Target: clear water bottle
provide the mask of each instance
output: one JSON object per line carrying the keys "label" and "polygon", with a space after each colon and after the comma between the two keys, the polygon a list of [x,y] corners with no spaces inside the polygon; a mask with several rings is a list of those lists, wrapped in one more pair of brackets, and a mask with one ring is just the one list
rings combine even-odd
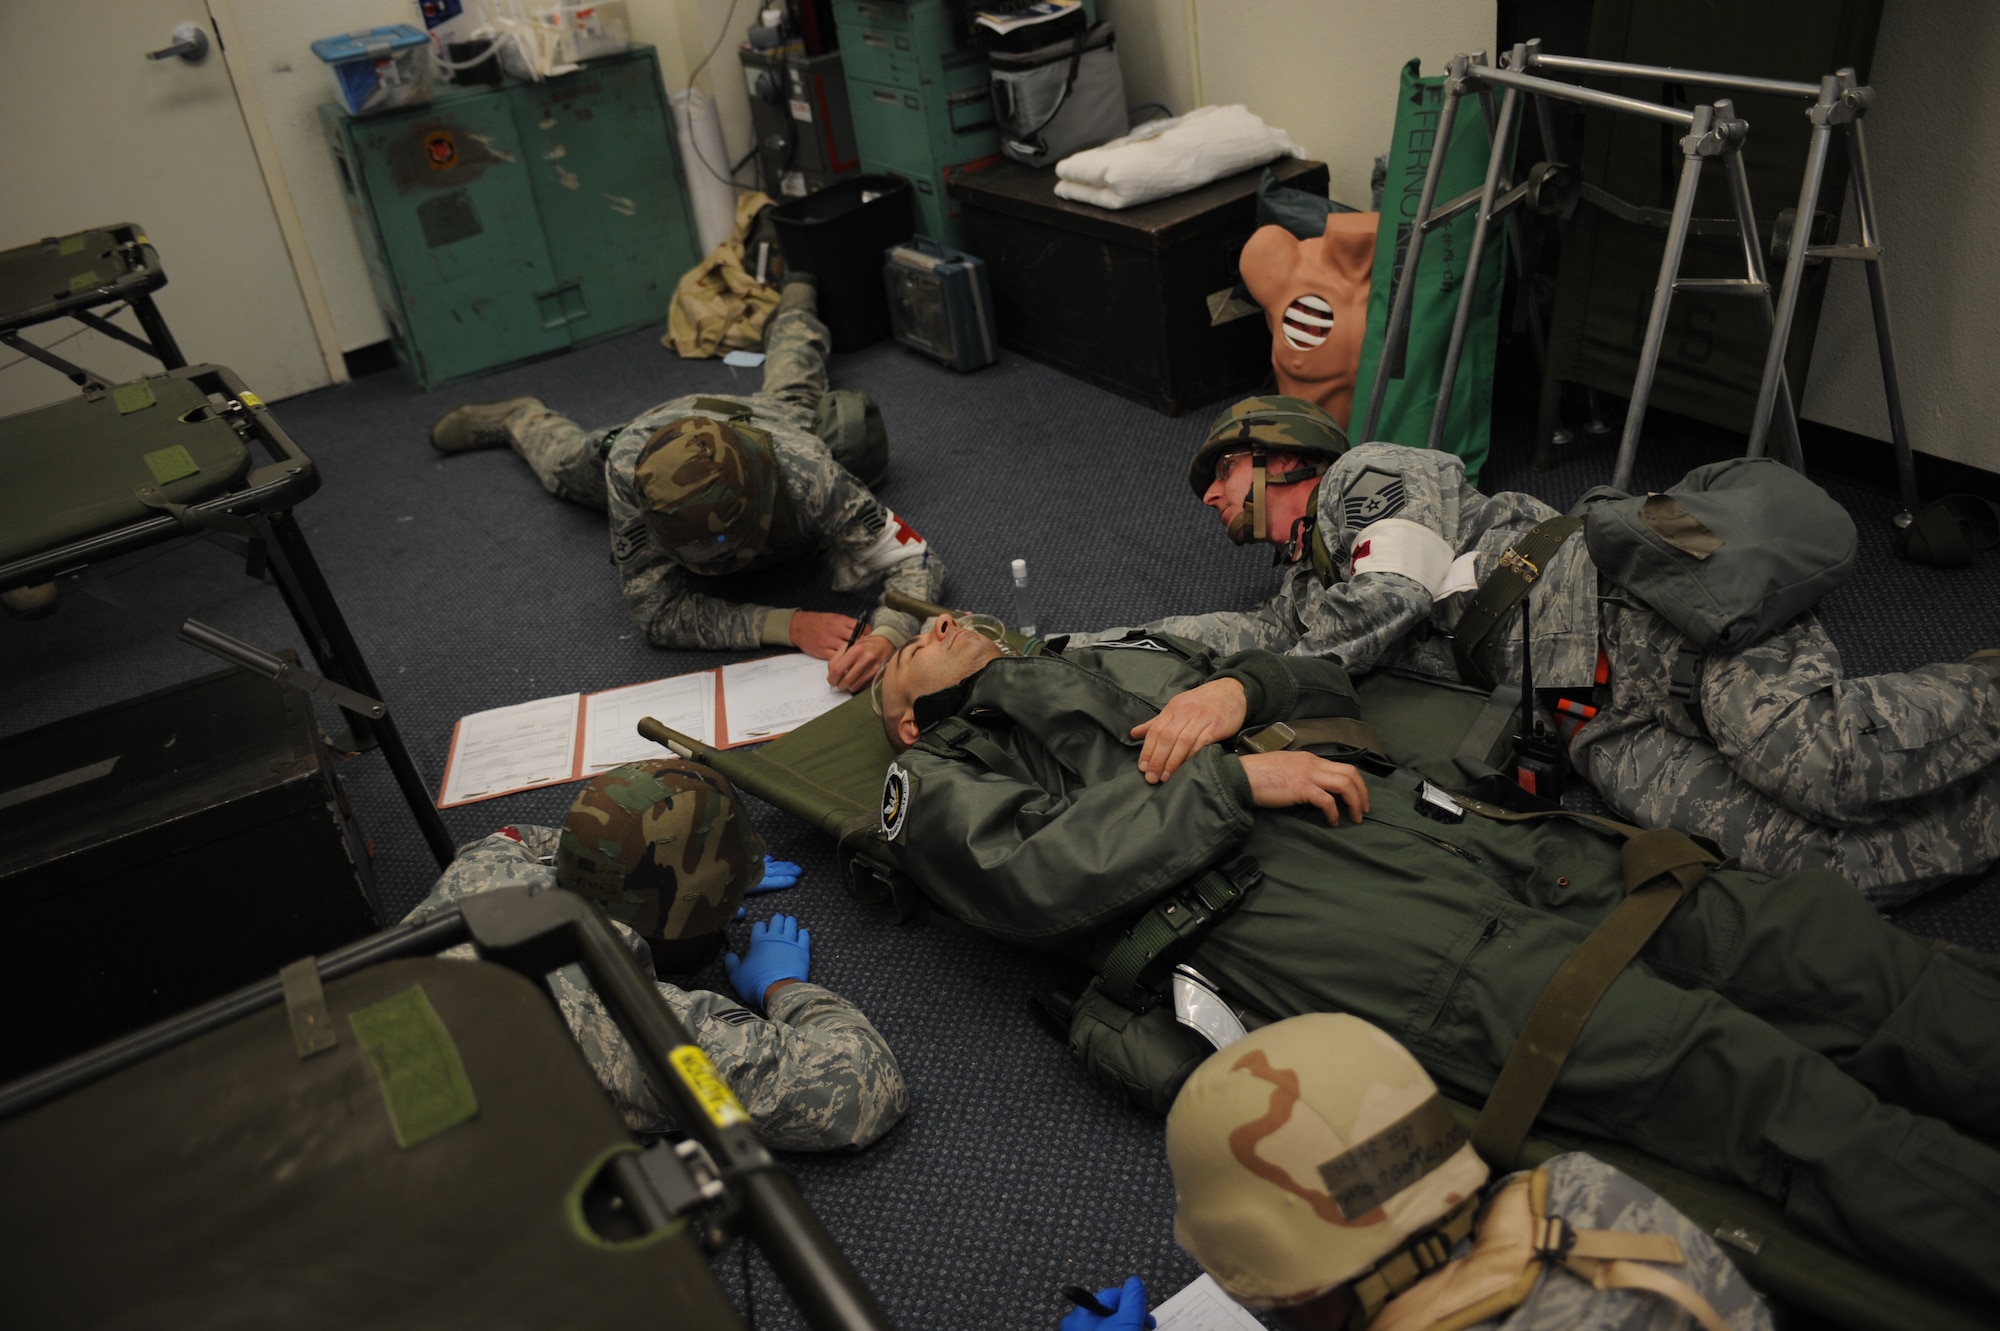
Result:
{"label": "clear water bottle", "polygon": [[1011,561],[1011,571],[1013,583],[1013,602],[1016,631],[1026,638],[1037,637],[1038,630],[1028,585],[1027,563],[1024,559],[1016,558]]}

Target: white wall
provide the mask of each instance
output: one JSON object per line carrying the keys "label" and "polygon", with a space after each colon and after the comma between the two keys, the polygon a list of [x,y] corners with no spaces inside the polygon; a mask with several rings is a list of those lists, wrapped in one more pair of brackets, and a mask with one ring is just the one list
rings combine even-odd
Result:
{"label": "white wall", "polygon": [[[1865,120],[1902,398],[1914,450],[2000,472],[2000,376],[1993,367],[2000,344],[2000,208],[2000,110],[1979,72],[2000,57],[2000,8],[1982,0],[1938,0],[1924,5],[1889,4],[1883,18],[1870,77],[1879,99]],[[1811,419],[1882,440],[1890,436],[1864,271],[1857,263],[1839,263],[1830,277],[1802,410]],[[1851,203],[1843,215],[1843,240],[1856,240]]]}

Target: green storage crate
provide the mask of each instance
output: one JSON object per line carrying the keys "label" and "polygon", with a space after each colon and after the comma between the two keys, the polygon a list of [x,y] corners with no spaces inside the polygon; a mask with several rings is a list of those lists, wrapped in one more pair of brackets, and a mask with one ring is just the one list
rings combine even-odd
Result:
{"label": "green storage crate", "polygon": [[546,82],[450,90],[429,105],[356,120],[332,103],[321,108],[321,119],[398,361],[412,382],[426,389],[663,321],[677,280],[701,257],[684,195],[675,142],[653,51],[641,47]]}

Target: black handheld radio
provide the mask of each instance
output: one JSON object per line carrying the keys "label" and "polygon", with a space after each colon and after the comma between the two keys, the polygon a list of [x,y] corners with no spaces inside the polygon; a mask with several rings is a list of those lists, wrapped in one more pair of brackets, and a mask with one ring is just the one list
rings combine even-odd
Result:
{"label": "black handheld radio", "polygon": [[1556,733],[1543,725],[1539,716],[1532,672],[1530,596],[1524,596],[1521,605],[1523,654],[1521,687],[1522,725],[1512,738],[1512,778],[1527,793],[1552,802],[1561,801],[1570,773],[1570,764],[1566,746]]}

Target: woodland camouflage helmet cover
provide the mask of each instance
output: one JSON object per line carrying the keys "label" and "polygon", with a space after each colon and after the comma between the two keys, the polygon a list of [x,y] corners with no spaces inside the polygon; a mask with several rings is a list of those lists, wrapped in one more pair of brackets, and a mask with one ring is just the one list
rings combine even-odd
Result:
{"label": "woodland camouflage helmet cover", "polygon": [[733,918],[745,892],[762,880],[765,847],[727,779],[707,767],[675,758],[621,766],[594,778],[575,799],[561,830],[557,856],[558,885],[595,901],[605,913],[643,935],[665,940],[692,938],[718,931]]}
{"label": "woodland camouflage helmet cover", "polygon": [[1467,1214],[1488,1173],[1428,1075],[1402,1045],[1377,1028],[1350,1015],[1321,1013],[1294,1017],[1259,1029],[1210,1055],[1190,1076],[1171,1108],[1166,1143],[1176,1194],[1175,1238],[1234,1298],[1255,1308],[1287,1307],[1312,1300],[1359,1276],[1452,1213]]}
{"label": "woodland camouflage helmet cover", "polygon": [[1351,445],[1338,423],[1318,405],[1302,398],[1279,395],[1264,395],[1241,400],[1221,413],[1214,421],[1203,444],[1190,463],[1189,482],[1197,498],[1204,496],[1214,479],[1216,463],[1223,454],[1261,446],[1266,449],[1298,451],[1316,462],[1318,472],[1330,467]]}
{"label": "woodland camouflage helmet cover", "polygon": [[646,505],[645,523],[654,540],[691,572],[706,575],[728,574],[748,566],[765,548],[773,521],[778,473],[775,455],[760,431],[738,428],[709,416],[693,415],[671,421],[654,432],[637,456],[635,479]]}

